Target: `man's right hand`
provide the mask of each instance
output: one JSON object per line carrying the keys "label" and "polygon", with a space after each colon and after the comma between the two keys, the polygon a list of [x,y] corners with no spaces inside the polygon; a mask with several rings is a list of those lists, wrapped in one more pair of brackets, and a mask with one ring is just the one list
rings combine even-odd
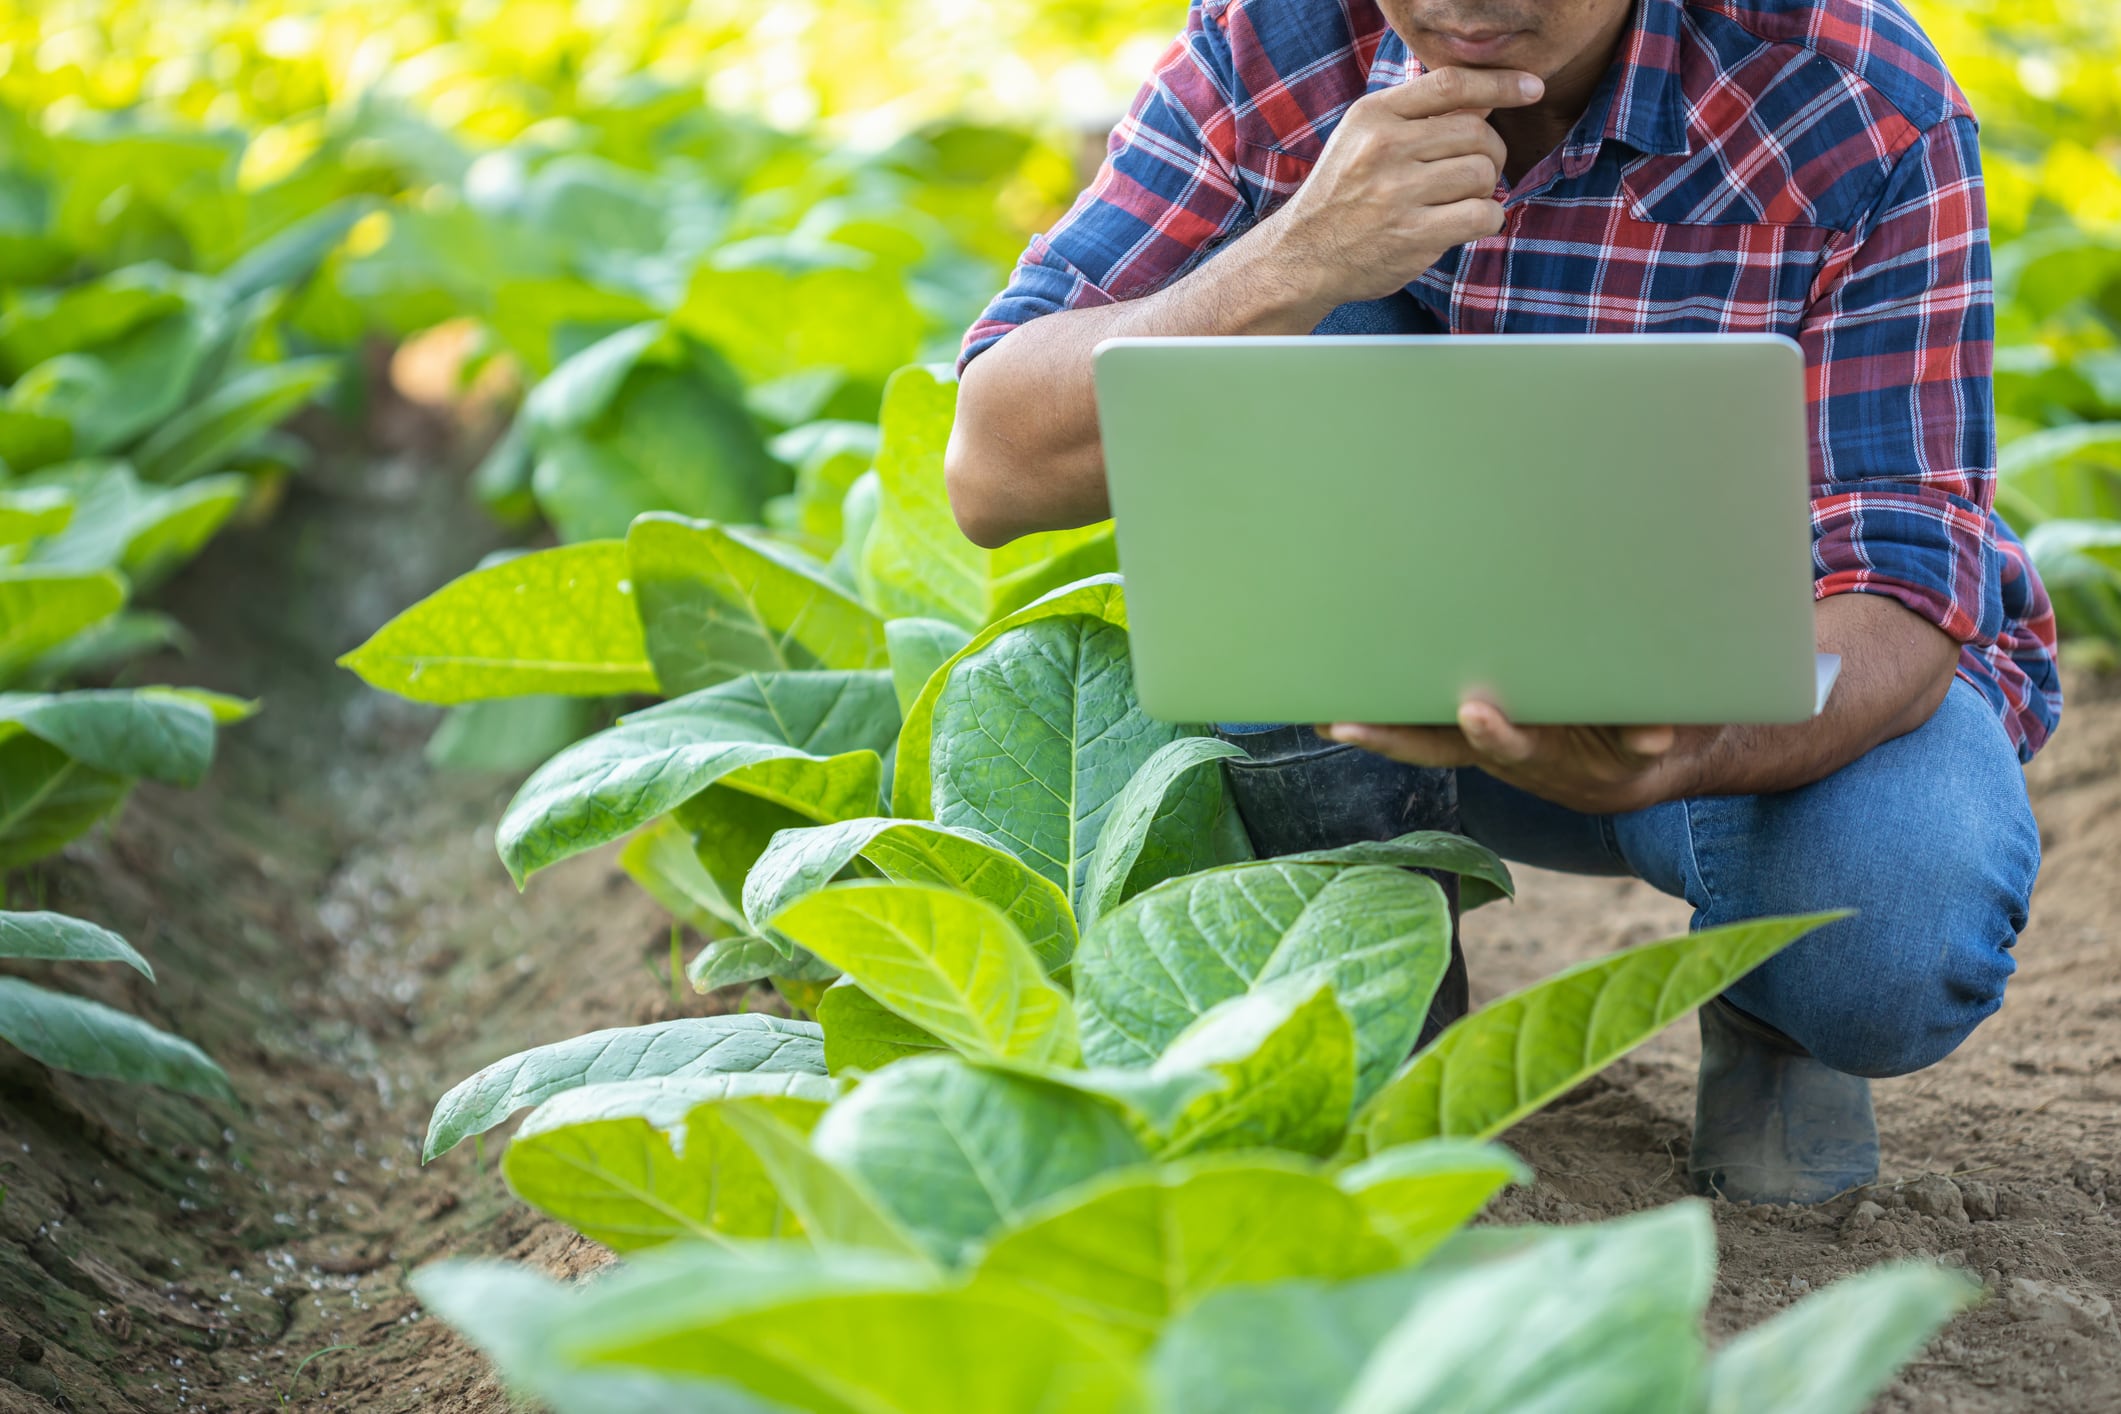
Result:
{"label": "man's right hand", "polygon": [[1446,68],[1362,98],[1350,106],[1307,179],[1287,203],[1190,274],[1144,296],[1071,309],[1031,320],[997,343],[966,371],[946,459],[948,489],[961,530],[976,543],[993,548],[1029,532],[1089,524],[1109,515],[1092,377],[1093,351],[1102,339],[1127,336],[1302,335],[1342,303],[1383,297],[1417,280],[1447,249],[1499,232],[1504,217],[1493,195],[1508,151],[1485,115],[1536,102],[1544,89],[1536,77],[1512,71]]}
{"label": "man's right hand", "polygon": [[1318,308],[1384,297],[1414,282],[1450,248],[1500,232],[1505,215],[1493,195],[1508,156],[1503,139],[1485,119],[1492,110],[1536,103],[1545,89],[1539,77],[1517,71],[1441,68],[1356,100],[1334,131],[1312,172],[1289,202],[1255,233],[1271,239],[1271,263],[1301,303]]}

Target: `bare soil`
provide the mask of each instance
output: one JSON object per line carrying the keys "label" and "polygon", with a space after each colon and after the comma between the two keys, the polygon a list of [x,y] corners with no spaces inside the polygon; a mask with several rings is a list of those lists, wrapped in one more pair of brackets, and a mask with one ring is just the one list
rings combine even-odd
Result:
{"label": "bare soil", "polygon": [[[406,1274],[446,1253],[506,1255],[572,1274],[602,1264],[602,1251],[513,1203],[478,1145],[421,1168],[417,1148],[432,1103],[448,1085],[497,1055],[586,1030],[716,1010],[727,998],[669,999],[666,919],[601,856],[555,869],[519,898],[493,855],[491,829],[511,782],[434,773],[420,754],[436,714],[369,693],[330,662],[402,606],[469,566],[500,539],[468,506],[441,432],[398,406],[352,451],[304,479],[271,525],[227,536],[162,597],[200,638],[195,656],[156,665],[156,676],[265,697],[265,715],[228,735],[210,785],[191,794],[144,787],[120,821],[9,888],[9,906],[57,906],[124,930],[157,965],[159,991],[121,969],[69,969],[64,984],[184,1031],[223,1061],[248,1105],[242,1112],[56,1075],[0,1050],[0,1412],[307,1409],[492,1411],[510,1407],[482,1361],[417,1307]],[[2062,734],[2031,771],[2049,858],[2006,1008],[1945,1065],[1878,1088],[1887,1170],[1880,1191],[1804,1213],[1716,1204],[1723,1264],[1710,1321],[1719,1336],[1754,1322],[1836,1277],[1885,1259],[1924,1254],[1968,1267],[1993,1290],[1882,1398],[1892,1412],[2121,1409],[2121,1246],[2107,1192],[2121,1203],[2121,690],[2081,681]],[[1504,1220],[1585,1221],[1681,1197],[1695,1045],[1687,1022],[1511,1135],[1541,1181],[1498,1206]],[[1526,873],[1519,903],[1474,914],[1467,927],[1477,1001],[1579,960],[1684,928],[1685,907],[1638,884]]]}

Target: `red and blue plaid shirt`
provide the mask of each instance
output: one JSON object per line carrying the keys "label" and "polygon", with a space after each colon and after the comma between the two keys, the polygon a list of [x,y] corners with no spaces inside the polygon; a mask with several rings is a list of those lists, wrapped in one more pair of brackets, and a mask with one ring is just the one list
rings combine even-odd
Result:
{"label": "red and blue plaid shirt", "polygon": [[[1808,358],[1815,594],[1876,593],[1895,599],[1963,643],[1958,672],[1992,702],[2022,758],[2029,758],[2055,727],[2061,706],[2051,607],[2021,544],[1994,515],[1993,316],[1987,224],[1974,117],[1925,36],[1894,0],[1641,0],[1621,55],[1566,142],[1508,191],[1503,232],[1453,250],[1407,289],[1439,334],[1774,332],[1799,340]],[[1103,170],[1056,227],[1033,240],[1008,285],[966,336],[962,362],[1041,314],[1139,297],[1169,283],[1290,197],[1353,100],[1422,71],[1372,0],[1195,0],[1186,26],[1112,136]]]}

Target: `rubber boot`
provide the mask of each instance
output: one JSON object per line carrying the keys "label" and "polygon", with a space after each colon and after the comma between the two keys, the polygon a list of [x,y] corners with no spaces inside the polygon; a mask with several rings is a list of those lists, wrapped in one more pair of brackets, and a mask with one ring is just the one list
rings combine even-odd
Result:
{"label": "rubber boot", "polygon": [[[1254,731],[1221,731],[1221,737],[1247,750],[1250,758],[1223,762],[1232,798],[1256,855],[1267,858],[1392,838],[1417,830],[1457,830],[1458,814],[1455,772],[1408,766],[1346,744],[1327,741],[1305,724]],[[1455,874],[1424,871],[1437,880],[1445,892],[1451,920],[1451,954],[1447,970],[1433,998],[1417,1045],[1425,1046],[1469,1009],[1468,975],[1458,936],[1458,880]]]}
{"label": "rubber boot", "polygon": [[1868,1080],[1829,1068],[1788,1037],[1717,997],[1699,1010],[1702,1049],[1694,1135],[1687,1169],[1697,1191],[1755,1204],[1813,1205],[1876,1180],[1879,1166],[1878,1140]]}

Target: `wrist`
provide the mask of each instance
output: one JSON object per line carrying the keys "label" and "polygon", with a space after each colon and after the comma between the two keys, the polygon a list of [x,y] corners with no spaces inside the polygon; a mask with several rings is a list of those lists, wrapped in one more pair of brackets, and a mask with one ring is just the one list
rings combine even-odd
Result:
{"label": "wrist", "polygon": [[1668,759],[1668,771],[1663,797],[1666,801],[1732,793],[1726,775],[1730,754],[1730,741],[1735,729],[1726,725],[1682,729],[1675,749]]}
{"label": "wrist", "polygon": [[[1237,309],[1245,326],[1240,333],[1308,333],[1344,300],[1331,285],[1323,263],[1308,250],[1283,209],[1248,232],[1227,255],[1241,258],[1227,261],[1222,287]],[[1205,270],[1225,262],[1214,261]]]}

